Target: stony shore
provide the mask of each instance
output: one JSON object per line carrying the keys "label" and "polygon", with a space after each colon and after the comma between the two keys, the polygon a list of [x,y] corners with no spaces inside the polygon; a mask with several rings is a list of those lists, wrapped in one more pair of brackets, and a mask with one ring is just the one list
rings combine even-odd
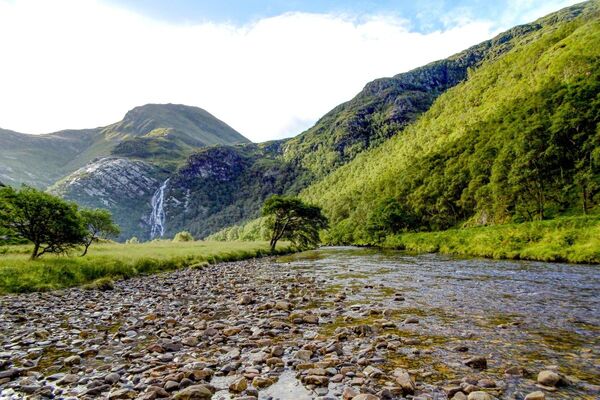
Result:
{"label": "stony shore", "polygon": [[[532,388],[524,398],[530,400],[549,398],[571,382],[556,370],[529,371],[516,365],[488,375],[486,355],[471,353],[467,346],[402,335],[397,328],[419,324],[418,316],[399,319],[395,309],[346,303],[346,290],[325,290],[318,277],[292,270],[269,258],[221,264],[126,280],[98,290],[72,289],[53,292],[0,297],[0,398],[13,398],[204,399],[309,399],[313,398],[366,400],[387,399],[452,399],[485,400],[504,397],[506,386],[524,379]],[[405,349],[427,358],[435,345],[448,347],[461,361],[451,379],[441,375],[432,383],[431,371],[399,367],[394,361]],[[403,304],[403,293],[388,293],[391,303]],[[349,309],[365,318],[359,319],[348,317]],[[599,388],[589,385],[591,392]]]}

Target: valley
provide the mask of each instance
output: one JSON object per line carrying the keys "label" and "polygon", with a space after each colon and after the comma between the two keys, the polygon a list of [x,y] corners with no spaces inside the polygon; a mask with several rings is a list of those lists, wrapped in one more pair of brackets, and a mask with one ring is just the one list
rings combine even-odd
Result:
{"label": "valley", "polygon": [[[337,400],[590,400],[600,398],[600,8],[600,0],[589,0],[506,30],[509,24],[463,46],[466,50],[422,66],[367,82],[354,97],[332,108],[302,133],[256,137],[277,139],[255,143],[207,110],[189,105],[148,103],[128,110],[121,120],[106,126],[36,135],[0,129],[0,399]],[[226,57],[201,60],[204,66],[228,62],[217,105],[235,108],[232,98],[247,86],[266,114],[251,115],[246,103],[241,116],[266,130],[285,120],[279,108],[267,109],[260,74],[234,57],[247,52],[238,48]],[[166,82],[145,82],[154,93],[146,101],[166,98],[162,90],[208,90],[210,85],[177,87],[178,79],[162,77]],[[243,34],[245,41],[260,23],[238,29],[228,21],[227,37]],[[291,91],[293,71],[283,70],[272,79]],[[173,62],[197,53],[172,42]],[[194,82],[204,76],[185,63],[175,65]],[[205,31],[177,24],[177,34],[199,35]],[[321,55],[307,61],[326,73]],[[306,18],[309,14],[287,13],[285,18]],[[258,82],[240,86],[238,76]],[[195,93],[175,99],[203,99]],[[404,51],[401,43],[386,52]],[[411,29],[402,24],[402,38]]]}

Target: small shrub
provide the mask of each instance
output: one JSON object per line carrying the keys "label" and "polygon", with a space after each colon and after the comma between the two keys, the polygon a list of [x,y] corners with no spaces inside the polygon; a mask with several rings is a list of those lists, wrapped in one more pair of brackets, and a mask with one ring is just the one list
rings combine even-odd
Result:
{"label": "small shrub", "polygon": [[103,277],[95,280],[94,281],[83,286],[84,290],[96,290],[105,291],[114,290],[114,282],[111,278],[107,277]]}
{"label": "small shrub", "polygon": [[187,242],[194,241],[194,238],[190,232],[186,231],[181,231],[174,236],[173,242]]}
{"label": "small shrub", "polygon": [[139,240],[136,236],[134,236],[124,242],[127,244],[138,244],[140,243]]}

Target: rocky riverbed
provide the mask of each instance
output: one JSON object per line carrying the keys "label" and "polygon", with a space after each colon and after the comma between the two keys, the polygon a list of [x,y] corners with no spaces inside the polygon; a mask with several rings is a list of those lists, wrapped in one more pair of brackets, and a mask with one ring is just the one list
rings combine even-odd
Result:
{"label": "rocky riverbed", "polygon": [[446,399],[596,399],[600,397],[600,271],[597,267],[453,259],[435,255],[412,256],[397,252],[385,253],[367,249],[331,248],[281,258],[228,263],[127,280],[93,290],[73,289],[44,293],[0,297],[0,398],[217,399]]}

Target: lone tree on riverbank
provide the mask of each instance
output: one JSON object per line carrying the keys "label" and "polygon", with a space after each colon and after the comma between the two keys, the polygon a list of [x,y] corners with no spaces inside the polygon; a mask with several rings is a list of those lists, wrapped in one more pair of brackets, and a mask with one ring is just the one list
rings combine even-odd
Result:
{"label": "lone tree on riverbank", "polygon": [[95,241],[97,241],[101,238],[107,238],[111,236],[115,236],[119,234],[120,230],[119,226],[114,223],[112,219],[112,215],[108,210],[102,209],[84,209],[79,213],[87,230],[87,234],[83,242],[84,250],[81,256],[86,256],[89,246]]}
{"label": "lone tree on riverbank", "polygon": [[0,228],[4,228],[15,235],[26,239],[32,242],[34,246],[30,259],[35,259],[46,253],[63,253],[76,246],[82,244],[87,232],[79,213],[76,205],[65,201],[59,198],[27,186],[23,186],[20,190],[16,191],[10,187],[0,187]]}
{"label": "lone tree on riverbank", "polygon": [[295,246],[302,247],[316,246],[319,242],[319,231],[328,227],[328,219],[323,215],[320,207],[304,203],[299,198],[277,195],[273,195],[265,201],[262,211],[263,216],[267,217],[267,225],[271,232],[270,246],[272,253],[274,250],[278,241],[282,239],[286,239],[292,242]]}

